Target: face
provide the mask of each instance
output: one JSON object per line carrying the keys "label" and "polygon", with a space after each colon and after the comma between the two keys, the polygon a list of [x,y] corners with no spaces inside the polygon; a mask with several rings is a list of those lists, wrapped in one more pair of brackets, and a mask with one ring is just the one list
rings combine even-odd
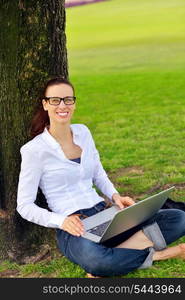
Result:
{"label": "face", "polygon": [[[50,120],[50,124],[60,123],[64,124],[69,123],[71,119],[75,109],[75,104],[70,105],[66,105],[62,100],[59,105],[55,106],[50,104],[49,101],[43,100],[42,101],[43,107],[45,111],[48,111],[48,115]],[[49,86],[46,91],[45,96],[48,97],[59,97],[63,98],[69,96],[73,96],[73,91],[72,87],[66,84],[59,84],[57,85]]]}

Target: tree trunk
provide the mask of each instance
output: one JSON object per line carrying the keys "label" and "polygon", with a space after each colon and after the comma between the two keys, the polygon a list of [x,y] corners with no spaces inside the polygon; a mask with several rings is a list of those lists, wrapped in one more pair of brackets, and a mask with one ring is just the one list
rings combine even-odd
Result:
{"label": "tree trunk", "polygon": [[[18,261],[26,254],[27,256],[33,254],[43,242],[48,242],[54,240],[54,230],[44,228],[26,221],[21,218],[16,211],[16,203],[18,179],[20,168],[20,148],[24,143],[28,141],[28,129],[40,83],[52,75],[60,75],[68,78],[67,67],[67,59],[65,29],[65,13],[64,0],[0,0],[0,258],[2,259],[10,257]],[[44,200],[41,192],[37,199],[41,205]]]}

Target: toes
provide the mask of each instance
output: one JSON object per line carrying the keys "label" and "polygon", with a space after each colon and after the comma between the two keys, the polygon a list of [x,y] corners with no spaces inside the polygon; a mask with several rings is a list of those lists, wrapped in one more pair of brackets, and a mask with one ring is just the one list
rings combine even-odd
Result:
{"label": "toes", "polygon": [[86,276],[88,278],[100,278],[102,277],[91,275],[93,274],[87,273]]}
{"label": "toes", "polygon": [[183,244],[179,244],[180,249],[184,252],[185,252],[185,243],[181,243]]}

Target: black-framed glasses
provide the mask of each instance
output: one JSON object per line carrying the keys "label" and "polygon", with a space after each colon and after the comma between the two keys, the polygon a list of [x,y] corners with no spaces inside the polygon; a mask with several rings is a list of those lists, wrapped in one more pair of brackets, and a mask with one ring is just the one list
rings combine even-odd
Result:
{"label": "black-framed glasses", "polygon": [[60,97],[44,97],[43,99],[50,102],[48,103],[51,105],[58,106],[61,102],[62,101],[63,101],[65,105],[73,105],[75,103],[76,97],[74,96],[67,96],[62,98]]}

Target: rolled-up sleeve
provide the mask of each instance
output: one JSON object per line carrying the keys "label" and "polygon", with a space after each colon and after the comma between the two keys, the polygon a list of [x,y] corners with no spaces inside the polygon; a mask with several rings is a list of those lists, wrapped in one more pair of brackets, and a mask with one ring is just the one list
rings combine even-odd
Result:
{"label": "rolled-up sleeve", "polygon": [[51,212],[46,209],[40,207],[34,203],[36,199],[38,189],[40,180],[42,175],[42,162],[39,156],[39,154],[28,147],[23,146],[20,151],[22,157],[21,168],[19,178],[17,197],[17,211],[24,219],[42,226],[53,228],[60,228],[66,216],[52,212]]}
{"label": "rolled-up sleeve", "polygon": [[104,169],[100,160],[100,156],[98,150],[97,150],[92,136],[90,132],[91,131],[89,131],[91,142],[92,147],[93,149],[94,167],[93,182],[98,189],[106,196],[111,200],[112,200],[112,196],[114,193],[118,193],[118,192],[108,177],[107,173],[106,172]]}

